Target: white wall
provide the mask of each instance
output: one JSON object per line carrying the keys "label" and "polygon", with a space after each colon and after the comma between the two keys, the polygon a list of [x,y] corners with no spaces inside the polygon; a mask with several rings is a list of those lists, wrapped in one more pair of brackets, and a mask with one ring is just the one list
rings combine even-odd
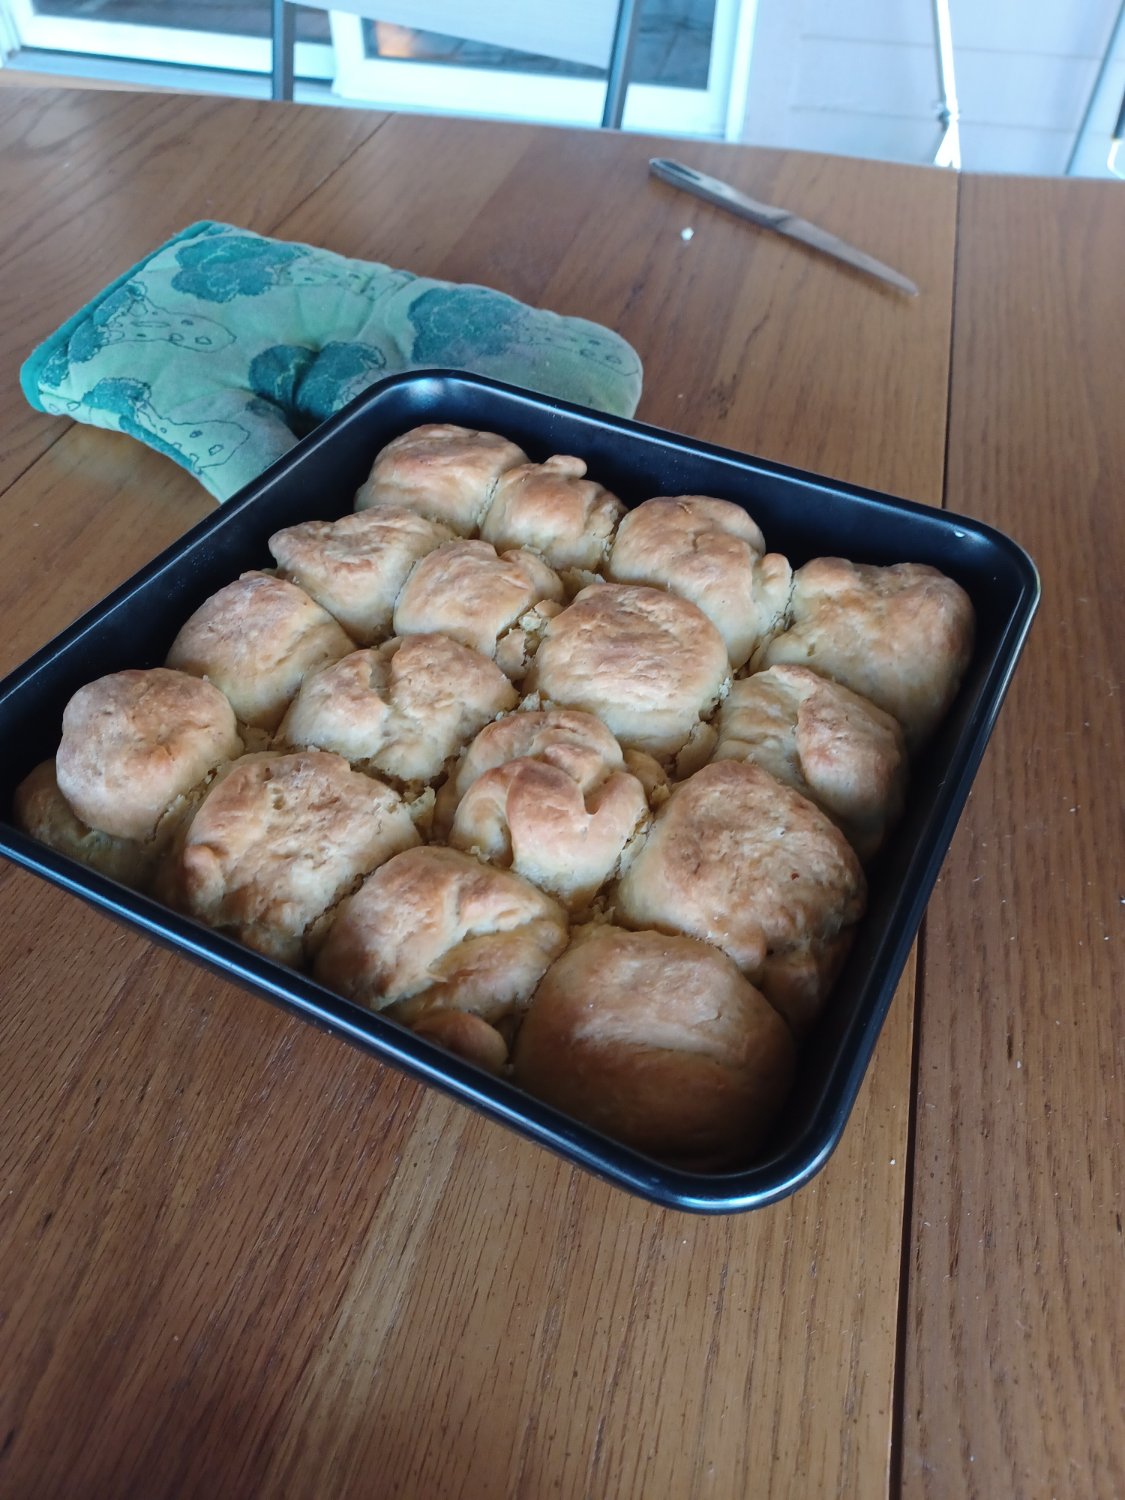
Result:
{"label": "white wall", "polygon": [[[742,139],[752,142],[916,162],[932,160],[940,135],[935,109],[939,91],[930,0],[758,0]],[[1121,8],[1121,0],[950,0],[961,125],[962,159],[966,170],[1060,174],[1066,171]],[[1111,128],[1125,90],[1125,26],[1121,28],[1096,97],[1088,129],[1078,146],[1073,170],[1103,173]]]}

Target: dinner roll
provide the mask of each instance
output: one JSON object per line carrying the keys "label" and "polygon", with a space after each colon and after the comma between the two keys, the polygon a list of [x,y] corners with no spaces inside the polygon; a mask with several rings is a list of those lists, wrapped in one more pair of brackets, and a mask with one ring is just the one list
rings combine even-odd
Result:
{"label": "dinner roll", "polygon": [[446,1050],[496,1075],[503,1071],[509,1059],[508,1043],[498,1029],[474,1014],[464,1011],[434,1011],[426,1014],[411,1026],[412,1031]]}
{"label": "dinner roll", "polygon": [[16,788],[13,801],[13,815],[16,826],[57,852],[68,856],[106,876],[132,888],[143,891],[149,889],[161,845],[155,842],[124,839],[93,829],[78,819],[58,787],[54,760],[48,760],[39,764]]}
{"label": "dinner roll", "polygon": [[340,622],[354,641],[365,646],[389,636],[395,601],[414,564],[429,552],[454,538],[451,530],[403,508],[388,506],[342,517],[334,522],[312,521],[282,530],[270,538],[269,548],[283,576],[301,587]]}
{"label": "dinner roll", "polygon": [[558,575],[531,551],[517,549],[500,554],[488,543],[477,539],[451,542],[426,556],[415,568],[401,592],[393,615],[396,635],[440,632],[493,659],[511,676],[520,677],[526,669],[529,640],[545,623],[544,606],[563,601],[564,589]]}
{"label": "dinner roll", "polygon": [[713,759],[750,760],[811,800],[839,826],[862,860],[871,859],[902,810],[907,774],[907,759],[901,730],[894,719],[866,699],[802,666],[779,665],[734,683],[720,713],[719,740]]}
{"label": "dinner roll", "polygon": [[325,915],[361,878],[393,855],[420,842],[403,800],[382,782],[356,772],[338,755],[314,751],[288,755],[266,752],[242,757],[218,780],[189,826],[168,883],[173,902],[200,920],[278,961],[296,966],[313,954],[322,935]]}
{"label": "dinner roll", "polygon": [[519,758],[486,772],[473,782],[458,806],[449,839],[451,846],[472,852],[502,868],[509,868],[558,897],[572,911],[587,907],[600,888],[618,872],[628,846],[649,819],[645,791],[637,778],[622,770],[575,776],[558,766],[531,758]]}
{"label": "dinner roll", "polygon": [[199,677],[206,677],[227,696],[242,724],[271,731],[276,729],[305,675],[354,649],[354,643],[332,616],[295,584],[258,572],[248,572],[213,595],[191,615],[176,637],[167,658],[167,665]]}
{"label": "dinner roll", "polygon": [[859,862],[841,833],[812,803],[756,765],[726,760],[708,765],[674,789],[618,887],[615,912],[624,925],[688,934],[721,947],[800,1035],[817,1014],[850,946],[851,930],[863,913],[867,891]]}
{"label": "dinner roll", "polygon": [[435,828],[447,836],[460,800],[482,774],[516,759],[529,757],[558,767],[582,784],[593,784],[615,771],[626,769],[621,747],[605,725],[595,716],[581,711],[560,709],[507,714],[484,727],[467,748],[438,794]]}
{"label": "dinner roll", "polygon": [[730,681],[726,648],[717,630],[694,604],[664,590],[606,583],[585,587],[569,607],[550,621],[528,678],[529,689],[538,693],[543,706],[577,707],[600,717],[624,747],[642,750],[666,762],[680,755],[682,771],[709,755],[715,740],[702,722],[714,709]]}
{"label": "dinner roll", "polygon": [[243,747],[231,705],[216,686],[179,671],[157,668],[145,670],[128,670],[100,678],[77,691],[63,713],[62,736],[56,759],[58,786],[80,822],[119,839],[152,840],[165,817],[182,809],[185,800],[224,762],[241,754]]}
{"label": "dinner roll", "polygon": [[548,964],[566,946],[566,915],[553,900],[514,873],[495,869],[462,852],[434,846],[407,851],[384,864],[340,908],[316,963],[317,978],[343,995],[410,1025],[438,1011],[469,1011],[494,1025],[521,1013]]}
{"label": "dinner roll", "polygon": [[650,499],[629,512],[620,524],[607,569],[607,576],[621,583],[643,583],[666,588],[696,604],[718,629],[725,642],[733,666],[740,667],[783,626],[793,575],[788,561],[779,554],[762,555],[766,548],[759,528],[740,506],[708,497],[689,495]]}
{"label": "dinner roll", "polygon": [[381,646],[354,652],[306,678],[279,731],[277,743],[297,747],[316,747],[336,752],[364,771],[379,771],[404,784],[429,784],[443,772],[446,763],[495,715],[516,705],[518,695],[506,676],[485,656],[442,635],[427,634],[392,640]]}
{"label": "dinner roll", "polygon": [[476,531],[500,475],[510,468],[527,462],[527,456],[516,444],[500,436],[447,424],[428,424],[412,430],[387,445],[377,457],[368,478],[355,497],[356,511],[387,505],[404,507],[446,526],[464,537]]}
{"label": "dinner roll", "polygon": [[566,1113],[648,1155],[687,1167],[713,1168],[745,1162],[760,1145],[790,1089],[794,1067],[794,1043],[783,1021],[728,957],[707,944],[690,938],[600,926],[585,927],[546,973],[535,994],[515,1043],[513,1079],[528,1091]]}
{"label": "dinner roll", "polygon": [[587,471],[585,462],[577,457],[556,456],[539,465],[527,464],[510,469],[499,478],[479,535],[500,550],[525,547],[535,550],[557,571],[573,569],[594,570],[604,564],[617,523],[625,510],[620,501],[601,485],[584,477]]}
{"label": "dinner roll", "polygon": [[974,609],[961,586],[930,566],[906,563],[882,567],[822,557],[808,563],[796,572],[791,606],[792,626],[767,646],[761,664],[799,663],[852,689],[892,715],[903,728],[908,749],[913,753],[924,744],[952,703],[973,650]]}

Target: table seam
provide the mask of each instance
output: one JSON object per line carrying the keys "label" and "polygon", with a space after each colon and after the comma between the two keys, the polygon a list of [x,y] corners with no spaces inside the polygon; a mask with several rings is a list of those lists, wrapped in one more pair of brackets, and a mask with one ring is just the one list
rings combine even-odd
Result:
{"label": "table seam", "polygon": [[[918,1094],[928,939],[928,927],[925,914],[918,931],[912,1030],[899,1273],[887,1493],[889,1500],[903,1500],[906,1377],[907,1352],[910,1341],[911,1264],[914,1247],[913,1218],[919,1102]],[[956,337],[962,177],[959,172],[956,181],[946,396],[945,429],[942,456],[941,509],[948,509],[949,460],[952,422],[954,363]]]}
{"label": "table seam", "polygon": [[[329,170],[317,180],[302,197],[286,206],[285,210],[275,219],[270,221],[270,232],[274,233],[288,220],[294,216],[360,152],[365,148],[368,144],[391,119],[396,118],[396,112],[385,112],[369,133],[350,150]],[[310,106],[322,109],[326,106]]]}

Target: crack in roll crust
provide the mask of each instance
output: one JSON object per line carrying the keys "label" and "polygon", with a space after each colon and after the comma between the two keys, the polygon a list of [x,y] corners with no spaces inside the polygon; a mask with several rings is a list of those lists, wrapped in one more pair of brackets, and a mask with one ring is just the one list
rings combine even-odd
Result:
{"label": "crack in roll crust", "polygon": [[390,857],[421,842],[401,797],[381,782],[351,770],[341,756],[315,751],[286,755],[268,752],[242,757],[217,781],[187,829],[175,865],[168,873],[167,890],[176,905],[214,928],[231,933],[252,949],[293,966],[309,959],[321,940],[323,918],[360,879]]}
{"label": "crack in roll crust", "polygon": [[499,478],[506,470],[529,462],[526,454],[517,445],[496,434],[476,431],[449,424],[428,424],[412,430],[386,446],[377,457],[368,477],[354,499],[357,512],[376,506],[391,505],[404,507],[450,528],[465,537],[477,530]]}
{"label": "crack in roll crust", "polygon": [[258,572],[248,572],[210,597],[190,617],[175,638],[166,665],[209,680],[225,694],[242,724],[270,731],[275,730],[306,675],[353,650],[355,645],[336,620],[295,584]]}
{"label": "crack in roll crust", "polygon": [[427,634],[392,640],[382,646],[352,653],[307,678],[279,730],[278,744],[320,748],[336,752],[362,770],[382,772],[402,783],[433,783],[442,773],[447,762],[497,714],[515,707],[517,695],[509,680],[490,659],[443,635]]}
{"label": "crack in roll crust", "polygon": [[317,978],[347,997],[410,1025],[441,1011],[469,1011],[494,1026],[520,1014],[550,962],[566,946],[567,918],[556,902],[518,875],[491,867],[459,851],[433,846],[398,855],[372,874],[338,910],[316,964]]}
{"label": "crack in roll crust", "polygon": [[697,605],[721,633],[734,668],[742,667],[783,625],[792,583],[792,570],[786,558],[776,553],[765,554],[765,543],[758,525],[737,505],[709,497],[690,495],[649,499],[629,512],[620,524],[607,567],[607,576],[615,582],[664,587]]}
{"label": "crack in roll crust", "polygon": [[431,551],[453,539],[453,531],[405,509],[388,506],[345,516],[334,522],[311,521],[279,531],[269,539],[269,548],[284,578],[298,585],[337,620],[357,644],[370,645],[390,635],[395,602],[413,566]]}
{"label": "crack in roll crust", "polygon": [[711,943],[725,951],[799,1033],[804,1032],[818,1013],[850,945],[851,931],[865,908],[866,885],[858,859],[838,829],[812,803],[755,765],[726,760],[707,766],[675,788],[617,888],[615,913],[626,926],[684,933]]}
{"label": "crack in roll crust", "polygon": [[808,667],[869,699],[899,721],[912,754],[926,742],[953,701],[972,654],[975,616],[967,594],[951,579],[928,565],[905,563],[882,567],[833,558],[818,558],[796,571],[791,606],[792,627],[768,644],[761,665],[793,663]]}
{"label": "crack in roll crust", "polygon": [[582,929],[543,977],[514,1044],[513,1071],[515,1082],[559,1109],[651,1156],[696,1168],[716,1168],[749,1156],[762,1140],[788,1092],[794,1071],[794,1043],[783,1020],[722,952],[693,938],[600,925]]}
{"label": "crack in roll crust", "polygon": [[549,622],[527,684],[546,704],[585,710],[600,717],[624,748],[642,750],[665,762],[674,758],[691,743],[706,760],[714,739],[703,748],[703,723],[728,688],[730,670],[725,646],[717,630],[694,604],[659,589],[605,583],[584,588],[569,607]]}
{"label": "crack in roll crust", "polygon": [[750,760],[812,801],[838,825],[863,861],[873,857],[902,810],[907,777],[907,758],[901,729],[894,719],[866,699],[802,666],[779,665],[734,683],[720,711],[719,740],[713,760]]}
{"label": "crack in roll crust", "polygon": [[192,675],[164,668],[113,673],[81,688],[69,701],[63,715],[62,736],[56,759],[58,786],[77,817],[91,828],[119,838],[142,841],[153,839],[172,805],[189,796],[218,766],[242,753],[243,747],[231,705],[217,687]]}

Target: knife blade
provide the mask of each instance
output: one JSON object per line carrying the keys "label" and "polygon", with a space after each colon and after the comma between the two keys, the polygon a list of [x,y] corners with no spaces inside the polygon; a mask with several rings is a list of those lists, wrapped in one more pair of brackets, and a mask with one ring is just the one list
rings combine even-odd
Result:
{"label": "knife blade", "polygon": [[673,160],[653,157],[650,161],[650,171],[662,181],[727,210],[761,227],[773,230],[870,275],[911,296],[919,295],[919,288],[905,276],[830,232],[779,207],[759,202],[723,182]]}

